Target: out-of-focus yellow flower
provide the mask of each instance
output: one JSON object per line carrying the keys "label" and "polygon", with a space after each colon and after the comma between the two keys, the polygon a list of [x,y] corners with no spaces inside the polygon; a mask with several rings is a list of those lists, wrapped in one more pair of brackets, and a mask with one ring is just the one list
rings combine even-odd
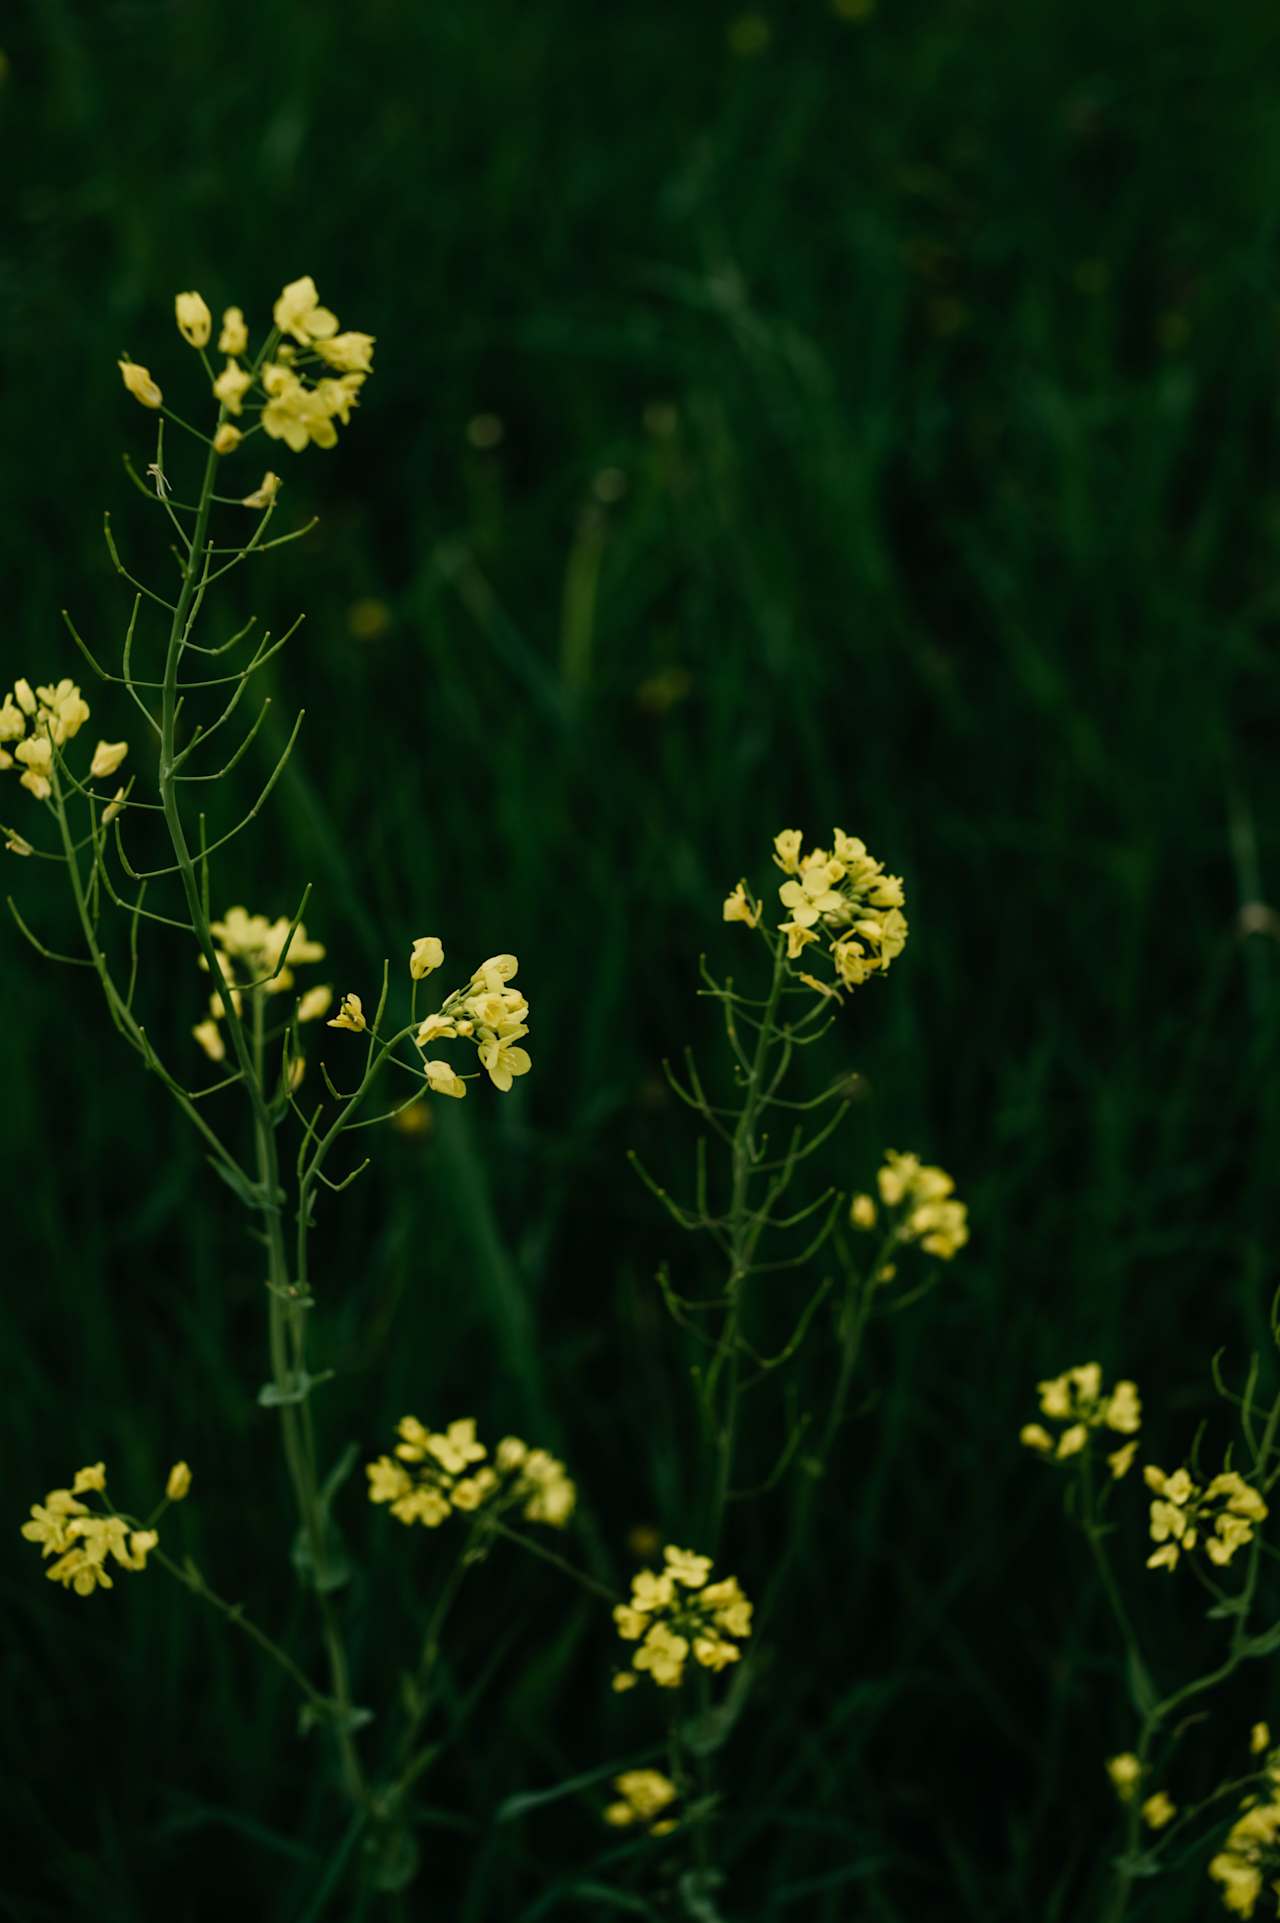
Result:
{"label": "out-of-focus yellow flower", "polygon": [[639,1823],[648,1827],[653,1835],[667,1833],[676,1826],[670,1821],[654,1822],[656,1818],[676,1800],[678,1793],[673,1782],[659,1771],[646,1769],[626,1772],[612,1780],[620,1799],[607,1806],[603,1813],[603,1821],[615,1827],[626,1827]]}
{"label": "out-of-focus yellow flower", "polygon": [[1176,1816],[1176,1806],[1166,1792],[1162,1790],[1156,1792],[1144,1801],[1141,1807],[1141,1815],[1144,1822],[1152,1829],[1158,1830],[1166,1826]]}
{"label": "out-of-focus yellow flower", "polygon": [[244,399],[252,384],[252,378],[248,371],[239,365],[235,360],[229,359],[223,370],[212,383],[212,391],[215,398],[231,413],[238,416],[242,410]]}
{"label": "out-of-focus yellow flower", "polygon": [[742,922],[752,929],[757,926],[761,918],[763,903],[748,900],[744,884],[740,881],[723,903],[723,918],[725,922]]}
{"label": "out-of-focus yellow flower", "polygon": [[1119,1480],[1127,1474],[1135,1458],[1138,1446],[1135,1439],[1124,1445],[1118,1450],[1108,1454],[1107,1459],[1108,1466],[1114,1479]]}
{"label": "out-of-focus yellow flower", "polygon": [[433,1432],[411,1415],[400,1420],[394,1458],[386,1455],[367,1465],[371,1501],[388,1504],[398,1520],[437,1528],[454,1510],[470,1513],[495,1504],[503,1513],[517,1508],[526,1520],[561,1527],[569,1519],[576,1495],[562,1463],[545,1451],[531,1450],[517,1438],[504,1438],[490,1464],[485,1446],[477,1440],[473,1418],[453,1420],[444,1431]]}
{"label": "out-of-focus yellow flower", "polygon": [[308,275],[287,284],[276,301],[273,312],[275,324],[282,333],[290,335],[303,346],[330,339],[339,331],[337,317],[329,310],[319,305],[314,278]]}
{"label": "out-of-focus yellow flower", "polygon": [[954,1180],[941,1168],[921,1163],[918,1156],[889,1150],[876,1178],[881,1200],[886,1208],[897,1212],[892,1228],[896,1243],[919,1245],[925,1253],[949,1261],[969,1240],[966,1206],[954,1198]]}
{"label": "out-of-focus yellow flower", "polygon": [[1223,1471],[1202,1489],[1183,1467],[1169,1475],[1152,1463],[1144,1466],[1144,1479],[1156,1498],[1150,1505],[1150,1537],[1158,1546],[1148,1559],[1146,1567],[1175,1569],[1182,1555],[1200,1545],[1214,1564],[1224,1566],[1254,1537],[1256,1525],[1266,1519],[1269,1509],[1261,1494],[1234,1471]]}
{"label": "out-of-focus yellow flower", "polygon": [[853,1226],[868,1232],[875,1227],[877,1219],[877,1211],[874,1199],[867,1193],[857,1193],[852,1199],[850,1207],[850,1220]]}
{"label": "out-of-focus yellow flower", "polygon": [[198,292],[191,291],[177,294],[175,298],[175,316],[178,328],[183,337],[192,348],[201,349],[208,344],[212,328],[212,314],[207,304]]}
{"label": "out-of-focus yellow flower", "polygon": [[142,405],[151,409],[159,409],[163,403],[162,391],[146,367],[134,362],[126,356],[121,356],[118,362],[124,384],[129,393]]}
{"label": "out-of-focus yellow flower", "polygon": [[307,991],[299,1000],[297,1014],[298,1022],[307,1022],[319,1019],[326,1013],[332,1001],[333,995],[332,987],[328,985],[319,985]]}
{"label": "out-of-focus yellow flower", "polygon": [[76,1472],[72,1485],[72,1494],[76,1496],[89,1492],[102,1492],[105,1488],[105,1463],[101,1461],[82,1468]]}
{"label": "out-of-focus yellow flower", "polygon": [[375,337],[365,333],[348,331],[315,341],[316,351],[325,362],[340,372],[371,372]]}
{"label": "out-of-focus yellow flower", "polygon": [[185,1460],[179,1460],[170,1469],[166,1484],[165,1494],[169,1501],[174,1502],[184,1500],[190,1490],[192,1478],[189,1466]]}
{"label": "out-of-focus yellow flower", "polygon": [[1117,1796],[1124,1802],[1131,1802],[1143,1773],[1142,1766],[1137,1756],[1131,1752],[1124,1752],[1107,1759],[1105,1767]]}
{"label": "out-of-focus yellow flower", "polygon": [[368,1027],[363,1011],[361,998],[357,994],[349,993],[342,998],[339,1015],[328,1022],[326,1026],[360,1032]]}
{"label": "out-of-focus yellow flower", "polygon": [[235,357],[244,353],[248,343],[248,332],[243,313],[238,306],[227,307],[223,313],[221,329],[217,344],[218,351],[226,356]]}
{"label": "out-of-focus yellow flower", "polygon": [[241,505],[257,509],[264,509],[273,503],[281,486],[280,477],[268,470],[257,489],[242,499]]}
{"label": "out-of-focus yellow flower", "polygon": [[[1136,1385],[1128,1378],[1117,1382],[1109,1394],[1103,1394],[1101,1366],[1095,1361],[1071,1368],[1058,1377],[1042,1381],[1037,1385],[1041,1413],[1063,1426],[1056,1440],[1041,1423],[1026,1424],[1019,1434],[1023,1445],[1060,1461],[1083,1452],[1092,1433],[1103,1428],[1131,1436],[1140,1426],[1141,1404]],[[949,1183],[942,1171],[921,1170],[914,1157],[898,1157],[887,1175],[891,1189],[900,1184],[905,1194],[925,1176]],[[1137,1443],[1130,1442],[1106,1456],[1112,1478],[1122,1478],[1133,1464]]]}
{"label": "out-of-focus yellow flower", "polygon": [[213,439],[214,452],[221,456],[233,452],[241,443],[244,437],[243,433],[228,422],[224,422],[216,429]]}
{"label": "out-of-focus yellow flower", "polygon": [[1222,1902],[1226,1909],[1246,1918],[1251,1917],[1263,1887],[1264,1876],[1273,1877],[1277,1846],[1280,1842],[1280,1799],[1274,1793],[1271,1800],[1259,1803],[1253,1796],[1245,1797],[1238,1817],[1227,1836],[1223,1850],[1210,1861],[1207,1874],[1222,1886]]}
{"label": "out-of-focus yellow flower", "polygon": [[90,775],[92,779],[104,779],[115,773],[123,762],[128,752],[128,742],[109,743],[99,740],[90,767]]}
{"label": "out-of-focus yellow flower", "polygon": [[752,1606],[734,1576],[709,1584],[711,1559],[669,1544],[664,1552],[665,1568],[660,1574],[646,1569],[633,1578],[631,1600],[614,1608],[614,1623],[621,1638],[638,1644],[631,1662],[632,1670],[648,1674],[658,1687],[675,1688],[681,1684],[690,1654],[696,1664],[716,1672],[741,1658],[738,1642],[751,1634]]}
{"label": "out-of-focus yellow flower", "polygon": [[52,765],[52,746],[47,736],[41,735],[25,739],[14,749],[14,759],[23,765],[24,770],[19,783],[39,799],[47,799],[52,792],[50,776]]}
{"label": "out-of-focus yellow flower", "polygon": [[105,1486],[105,1465],[97,1463],[77,1471],[72,1490],[60,1489],[49,1491],[43,1504],[32,1505],[31,1519],[20,1528],[24,1538],[40,1545],[43,1556],[56,1558],[46,1572],[48,1578],[86,1597],[98,1588],[114,1586],[105,1566],[108,1555],[125,1570],[143,1570],[148,1552],[155,1547],[159,1537],[151,1530],[130,1530],[123,1517],[93,1513],[78,1497],[82,1493],[101,1492]]}
{"label": "out-of-focus yellow flower", "polygon": [[226,1058],[226,1046],[216,1019],[207,1018],[193,1027],[192,1034],[208,1058],[215,1063],[221,1063]]}
{"label": "out-of-focus yellow flower", "polygon": [[1260,1721],[1253,1725],[1250,1734],[1250,1752],[1255,1755],[1264,1753],[1270,1747],[1271,1737],[1268,1722]]}
{"label": "out-of-focus yellow flower", "polygon": [[412,947],[409,964],[410,975],[415,980],[419,980],[443,965],[444,952],[441,940],[433,935],[416,939]]}

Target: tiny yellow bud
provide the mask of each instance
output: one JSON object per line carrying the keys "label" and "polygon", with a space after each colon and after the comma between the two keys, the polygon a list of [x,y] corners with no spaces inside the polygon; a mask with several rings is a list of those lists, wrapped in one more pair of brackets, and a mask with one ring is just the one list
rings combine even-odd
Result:
{"label": "tiny yellow bud", "polygon": [[1264,1752],[1269,1748],[1271,1741],[1269,1725],[1263,1721],[1253,1724],[1250,1736],[1250,1747],[1251,1753],[1256,1755]]}
{"label": "tiny yellow bud", "polygon": [[858,1229],[867,1230],[874,1228],[877,1218],[877,1212],[875,1202],[869,1194],[859,1193],[854,1196],[850,1208],[850,1221]]}
{"label": "tiny yellow bud", "polygon": [[188,344],[197,349],[203,348],[209,342],[212,326],[212,316],[208,305],[198,292],[178,293],[175,298],[175,316],[179,330]]}
{"label": "tiny yellow bud", "polygon": [[99,740],[90,767],[90,776],[94,779],[105,779],[116,772],[128,753],[128,746],[127,742],[110,743]]}
{"label": "tiny yellow bud", "polygon": [[248,332],[241,308],[232,306],[226,309],[223,314],[221,332],[217,343],[218,351],[228,356],[238,356],[245,351],[248,341]]}
{"label": "tiny yellow bud", "polygon": [[240,444],[244,437],[242,432],[229,423],[225,422],[217,428],[213,440],[214,452],[221,456],[234,451]]}
{"label": "tiny yellow bud", "polygon": [[251,384],[251,376],[233,360],[228,360],[223,371],[212,383],[212,393],[230,412],[237,415],[242,411],[243,399]]}
{"label": "tiny yellow bud", "polygon": [[192,1477],[190,1469],[185,1460],[180,1460],[172,1466],[167,1479],[165,1493],[169,1501],[176,1502],[183,1500],[190,1490]]}
{"label": "tiny yellow bud", "polygon": [[127,356],[120,356],[118,363],[126,389],[143,406],[153,409],[159,408],[163,401],[162,391],[146,367],[134,362]]}

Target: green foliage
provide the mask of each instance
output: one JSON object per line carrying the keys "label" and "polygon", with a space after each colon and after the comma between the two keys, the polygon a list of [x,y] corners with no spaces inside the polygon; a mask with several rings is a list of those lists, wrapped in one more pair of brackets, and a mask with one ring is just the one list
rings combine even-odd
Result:
{"label": "green foliage", "polygon": [[[945,1162],[969,1204],[973,1240],[924,1311],[876,1329],[872,1396],[836,1448],[795,1600],[719,1760],[740,1816],[724,1888],[666,1893],[737,1919],[1067,1918],[1092,1913],[1114,1814],[1100,1759],[1128,1741],[1127,1679],[1051,1490],[1015,1443],[1034,1379],[1094,1352],[1164,1406],[1172,1456],[1204,1408],[1207,1356],[1224,1345],[1234,1377],[1268,1337],[1280,1144],[1277,999],[1276,539],[1273,26],[1269,7],[889,4],[853,24],[816,2],[772,11],[772,41],[752,59],[729,52],[730,10],[507,5],[254,10],[32,0],[5,22],[0,115],[10,213],[0,237],[6,440],[4,675],[75,671],[62,605],[104,661],[122,606],[95,515],[132,504],[118,452],[139,445],[114,358],[151,347],[179,286],[262,311],[286,275],[310,272],[379,336],[378,374],[341,456],[282,457],[290,516],[322,523],[244,591],[277,637],[305,605],[306,626],[261,678],[276,699],[248,756],[259,788],[286,749],[294,688],[309,714],[231,896],[288,917],[298,876],[314,884],[306,919],[352,985],[448,910],[468,954],[516,943],[537,1016],[537,1068],[499,1113],[438,1112],[425,1137],[393,1132],[348,1195],[316,1194],[314,1359],[327,1431],[371,1453],[405,1408],[531,1431],[583,1473],[582,1559],[614,1585],[631,1573],[630,1527],[678,1523],[694,1487],[683,1350],[653,1278],[673,1238],[625,1153],[678,1193],[689,1140],[657,1067],[688,1038],[705,1066],[720,1044],[695,971],[734,879],[764,873],[774,829],[843,822],[906,877],[913,936],[890,981],[862,991],[833,1044],[861,1093],[822,1180],[865,1187],[885,1141]],[[255,1618],[309,1641],[287,1545],[260,1556],[285,1496],[261,1380],[262,1257],[154,1078],[136,1076],[88,976],[41,959],[14,930],[6,948],[6,1484],[14,1492],[4,1657],[10,1913],[28,1919],[348,1915],[341,1865],[369,1841],[339,1828],[289,1681],[166,1584],[137,1581],[87,1605],[35,1579],[15,1529],[28,1495],[99,1453],[145,1488],[181,1453],[218,1500],[186,1505],[191,1554]],[[398,1913],[490,1918],[643,1913],[635,1851],[603,1833],[591,1785],[495,1828],[494,1812],[661,1739],[599,1685],[613,1652],[607,1624],[569,1611],[552,1570],[471,1577],[436,1688],[440,1752],[419,1784],[424,1868]],[[381,1528],[351,1483],[337,1490],[357,1702],[391,1651],[411,1666],[444,1556]],[[149,986],[159,1052],[181,1051],[208,984],[157,961]],[[767,1570],[791,1481],[729,1518],[725,1567]],[[1201,1866],[1138,1887],[1131,1915],[1190,1923],[1208,1900]],[[52,950],[73,945],[56,875],[22,873],[22,916]],[[1173,1656],[1204,1624],[1180,1595],[1159,1620],[1152,1660]],[[130,709],[85,684],[105,736],[129,732]],[[1133,1515],[1110,1545],[1131,1582],[1145,1549]],[[1268,1714],[1266,1664],[1251,1663],[1241,1717]],[[388,1877],[406,1844],[388,1817]],[[175,331],[159,380],[189,355]]]}

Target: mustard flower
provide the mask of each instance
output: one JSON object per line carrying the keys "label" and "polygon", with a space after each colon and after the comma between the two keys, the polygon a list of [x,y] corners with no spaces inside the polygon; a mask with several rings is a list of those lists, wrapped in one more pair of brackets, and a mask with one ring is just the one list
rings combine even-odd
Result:
{"label": "mustard flower", "polygon": [[874,1199],[867,1193],[858,1193],[853,1196],[850,1207],[850,1220],[853,1226],[868,1232],[875,1227],[877,1219],[877,1209]]}
{"label": "mustard flower", "polygon": [[127,356],[121,356],[118,362],[124,384],[129,393],[142,405],[151,409],[159,409],[163,403],[162,391],[146,367],[134,362]]}
{"label": "mustard flower", "polygon": [[442,1059],[424,1060],[423,1069],[425,1078],[430,1089],[434,1093],[458,1099],[465,1098],[467,1091],[466,1082],[458,1076],[451,1063]]}
{"label": "mustard flower", "polygon": [[90,767],[90,777],[95,780],[108,778],[116,772],[128,754],[128,742],[110,743],[100,740],[97,745]]}
{"label": "mustard flower", "polygon": [[214,452],[221,456],[234,452],[244,439],[243,432],[225,421],[216,429],[213,439]]}
{"label": "mustard flower", "polygon": [[176,1502],[184,1500],[189,1492],[192,1480],[191,1471],[185,1460],[178,1460],[170,1469],[166,1483],[165,1495],[169,1501]]}
{"label": "mustard flower", "polygon": [[207,345],[212,331],[212,314],[206,302],[197,292],[183,292],[175,296],[175,316],[178,328],[186,342],[194,348],[200,349]]}
{"label": "mustard flower", "polygon": [[1143,1802],[1140,1813],[1143,1821],[1154,1830],[1159,1830],[1172,1821],[1176,1814],[1176,1806],[1166,1792],[1162,1790],[1154,1793]]}
{"label": "mustard flower", "polygon": [[[239,904],[227,910],[223,918],[210,924],[211,931],[230,961],[243,967],[252,981],[259,983],[264,994],[286,993],[293,985],[292,967],[307,965],[324,959],[326,952],[324,945],[308,937],[305,925],[280,916],[273,921],[260,914],[250,914]],[[288,949],[285,966],[280,966],[287,941]]]}
{"label": "mustard flower", "polygon": [[1168,1475],[1153,1463],[1144,1466],[1143,1476],[1155,1499],[1150,1505],[1149,1534],[1158,1547],[1147,1559],[1147,1567],[1174,1570],[1183,1554],[1190,1553],[1198,1544],[1217,1567],[1227,1566],[1238,1551],[1253,1539],[1257,1526],[1269,1513],[1265,1499],[1235,1471],[1226,1471],[1213,1478],[1205,1489],[1196,1484],[1184,1467]]}
{"label": "mustard flower", "polygon": [[954,1198],[954,1179],[939,1167],[921,1164],[918,1156],[889,1150],[876,1179],[882,1205],[895,1213],[891,1230],[896,1244],[918,1244],[925,1253],[949,1261],[968,1242],[967,1207]]}
{"label": "mustard flower", "polygon": [[314,344],[317,353],[329,365],[342,373],[371,371],[375,337],[366,333],[347,331],[325,339],[317,339]]}
{"label": "mustard flower", "polygon": [[440,1011],[427,1017],[419,1026],[416,1036],[417,1045],[421,1048],[428,1046],[432,1041],[457,1038],[459,1032],[457,1022]]}
{"label": "mustard flower", "polygon": [[78,1498],[81,1494],[101,1492],[105,1487],[105,1466],[100,1462],[77,1471],[71,1490],[60,1488],[48,1492],[43,1503],[32,1504],[30,1519],[20,1527],[24,1538],[39,1545],[43,1558],[55,1557],[46,1572],[48,1578],[85,1597],[99,1588],[114,1586],[105,1565],[108,1557],[125,1570],[138,1571],[145,1567],[147,1554],[159,1542],[155,1530],[132,1530],[122,1516],[97,1514]]}
{"label": "mustard flower", "polygon": [[443,965],[444,953],[442,942],[435,935],[416,939],[412,946],[409,964],[409,971],[412,979],[419,980]]}
{"label": "mustard flower", "polygon": [[723,918],[725,922],[742,922],[752,929],[758,925],[763,909],[763,903],[753,902],[748,898],[743,882],[739,881],[732,893],[723,902]]}
{"label": "mustard flower", "polygon": [[105,1488],[105,1464],[101,1461],[85,1467],[76,1472],[72,1485],[72,1495],[77,1496],[90,1492],[102,1492]]}
{"label": "mustard flower", "polygon": [[367,1466],[371,1501],[388,1504],[392,1514],[407,1525],[417,1521],[434,1529],[454,1511],[473,1512],[482,1509],[517,1510],[526,1520],[562,1528],[572,1512],[577,1494],[561,1462],[544,1450],[531,1450],[520,1438],[504,1437],[490,1462],[485,1446],[477,1440],[473,1418],[454,1420],[443,1431],[433,1432],[411,1415],[400,1421],[394,1456],[385,1455]]}
{"label": "mustard flower", "polygon": [[329,1020],[326,1026],[360,1032],[368,1027],[363,1011],[361,998],[357,994],[349,993],[342,998],[339,1015]]}
{"label": "mustard flower", "polygon": [[[738,1642],[751,1635],[752,1605],[733,1576],[710,1584],[707,1579],[712,1566],[710,1558],[670,1545],[665,1548],[662,1572],[643,1570],[633,1579],[631,1599],[613,1609],[615,1625],[621,1639],[639,1644],[630,1662],[632,1670],[649,1676],[659,1688],[676,1688],[682,1683],[690,1654],[696,1664],[716,1672],[741,1658]],[[615,1688],[629,1688],[633,1679],[615,1678]]]}
{"label": "mustard flower", "polygon": [[1222,1850],[1211,1859],[1208,1868],[1209,1877],[1220,1884],[1224,1908],[1244,1918],[1251,1917],[1263,1888],[1264,1879],[1274,1879],[1280,1866],[1280,1799],[1273,1796],[1271,1800],[1259,1803],[1250,1796],[1241,1806],[1242,1811],[1229,1832]]}
{"label": "mustard flower", "polygon": [[786,874],[795,874],[799,870],[802,841],[802,830],[782,830],[774,837],[774,861]]}
{"label": "mustard flower", "polygon": [[290,335],[303,346],[333,338],[338,332],[338,321],[333,313],[319,305],[314,278],[305,276],[286,285],[275,303],[273,314],[275,324],[282,333]]}
{"label": "mustard flower", "polygon": [[1253,1725],[1250,1734],[1250,1752],[1255,1755],[1264,1753],[1270,1747],[1271,1737],[1268,1723],[1261,1721]]}
{"label": "mustard flower", "polygon": [[233,359],[228,359],[222,373],[216,377],[212,384],[213,396],[231,413],[238,416],[242,411],[244,399],[252,384],[252,376]]}
{"label": "mustard flower", "polygon": [[838,986],[810,973],[801,974],[806,985],[828,997],[838,998],[839,987],[851,988],[886,970],[904,948],[909,927],[901,911],[904,895],[901,879],[884,873],[883,865],[868,854],[864,842],[836,827],[831,848],[815,848],[804,852],[800,830],[783,830],[774,839],[774,861],[788,877],[779,887],[779,899],[790,915],[778,928],[787,940],[787,958],[794,961],[806,946],[825,937]]}
{"label": "mustard flower", "polygon": [[32,736],[19,743],[14,752],[14,759],[23,764],[24,772],[20,778],[20,784],[39,799],[47,799],[53,791],[50,776],[52,768],[52,747],[48,736]]}
{"label": "mustard flower", "polygon": [[5,695],[3,703],[0,707],[0,742],[18,740],[26,733],[26,716],[21,708],[16,704],[13,693],[9,692]]}
{"label": "mustard flower", "polygon": [[512,1025],[503,1025],[496,1033],[483,1028],[479,1035],[478,1055],[493,1084],[501,1092],[508,1092],[512,1087],[513,1079],[529,1072],[532,1066],[531,1059],[526,1050],[514,1044],[529,1032],[527,1026],[519,1023]]}
{"label": "mustard flower", "polygon": [[1135,1794],[1143,1772],[1138,1758],[1133,1752],[1125,1752],[1109,1758],[1104,1765],[1116,1794],[1122,1802],[1130,1802]]}
{"label": "mustard flower", "polygon": [[209,1060],[219,1063],[226,1059],[226,1046],[217,1021],[211,1017],[203,1020],[192,1028],[193,1036]]}
{"label": "mustard flower", "polygon": [[224,310],[220,332],[217,344],[218,351],[226,356],[235,357],[244,353],[248,343],[248,332],[243,313],[239,307],[233,306]]}
{"label": "mustard flower", "polygon": [[503,953],[489,958],[473,973],[472,984],[491,992],[498,992],[517,975],[519,966],[517,957],[513,954]]}
{"label": "mustard flower", "polygon": [[641,1823],[653,1836],[669,1833],[676,1825],[672,1819],[654,1820],[677,1799],[678,1792],[673,1782],[661,1772],[650,1769],[627,1771],[612,1780],[620,1799],[607,1806],[603,1813],[603,1820],[612,1826],[622,1828]]}
{"label": "mustard flower", "polygon": [[300,1023],[316,1020],[325,1015],[333,999],[333,988],[328,985],[319,985],[308,990],[299,1000],[297,1010],[297,1018]]}
{"label": "mustard flower", "polygon": [[241,505],[257,509],[264,509],[272,505],[278,493],[281,484],[280,477],[268,470],[257,489],[242,499]]}
{"label": "mustard flower", "polygon": [[[1041,1414],[1062,1425],[1056,1437],[1039,1421],[1022,1426],[1020,1441],[1040,1455],[1062,1461],[1082,1452],[1095,1432],[1105,1430],[1132,1436],[1140,1426],[1141,1404],[1136,1385],[1127,1378],[1116,1383],[1109,1394],[1104,1394],[1101,1366],[1094,1361],[1068,1370],[1058,1377],[1037,1384]],[[1136,1455],[1136,1442],[1129,1442],[1106,1457],[1111,1476],[1118,1480],[1126,1474]],[[890,1188],[900,1181],[907,1187],[915,1177],[913,1170],[902,1166],[915,1158],[898,1158],[887,1174]]]}

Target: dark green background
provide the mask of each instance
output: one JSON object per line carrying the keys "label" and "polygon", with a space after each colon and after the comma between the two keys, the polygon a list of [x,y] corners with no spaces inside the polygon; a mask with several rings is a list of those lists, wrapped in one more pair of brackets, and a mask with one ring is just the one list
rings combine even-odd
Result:
{"label": "dark green background", "polygon": [[[726,1762],[729,1919],[1087,1918],[1118,1831],[1100,1760],[1133,1738],[1111,1636],[1052,1479],[1016,1446],[1038,1376],[1092,1356],[1141,1383],[1155,1459],[1178,1459],[1213,1400],[1208,1357],[1267,1340],[1279,1137],[1275,916],[1277,799],[1277,33],[1269,4],[887,1],[855,22],[812,0],[768,10],[769,44],[735,53],[733,8],[536,4],[293,6],[26,1],[3,25],[4,682],[79,671],[58,608],[110,654],[128,605],[98,540],[103,506],[140,562],[166,564],[118,453],[148,461],[150,423],[119,388],[117,353],[148,362],[181,411],[198,407],[198,368],[171,326],[176,288],[239,304],[260,328],[282,281],[310,271],[345,323],[377,334],[377,371],[338,452],[278,456],[289,511],[324,521],[231,596],[275,625],[306,608],[306,627],[268,674],[268,747],[305,701],[303,743],[265,818],[216,872],[217,897],[287,914],[305,880],[337,984],[372,994],[381,957],[431,929],[460,961],[514,947],[533,1009],[534,1074],[506,1101],[479,1091],[423,1140],[379,1137],[376,1169],[322,1212],[314,1325],[327,1453],[380,1450],[401,1411],[535,1430],[579,1472],[603,1568],[622,1579],[636,1522],[680,1536],[695,1480],[684,1356],[651,1279],[664,1254],[688,1284],[713,1285],[707,1251],[679,1240],[625,1165],[632,1145],[673,1185],[687,1177],[693,1135],[658,1071],[688,1038],[724,1073],[696,969],[743,953],[718,904],[739,873],[765,886],[777,827],[856,831],[906,881],[912,940],[889,980],[859,992],[827,1050],[868,1088],[822,1178],[861,1186],[886,1142],[946,1164],[970,1203],[973,1240],[932,1299],[871,1342],[862,1400],[825,1486],[822,1544],[798,1579]],[[354,1916],[350,1892],[313,1909],[338,1808],[315,1737],[300,1745],[276,1678],[157,1573],[84,1603],[50,1587],[15,1529],[30,1500],[101,1454],[120,1498],[141,1506],[179,1453],[198,1478],[182,1524],[211,1579],[310,1655],[310,1619],[290,1583],[278,1439],[253,1398],[265,1371],[261,1277],[231,1200],[115,1037],[87,978],[43,964],[12,930],[3,947],[7,1558],[3,1914],[16,1920]],[[508,1560],[477,1586],[451,1650],[458,1697],[484,1683],[467,1731],[427,1781],[426,1867],[404,1914],[468,1923],[613,1913],[564,1892],[602,1849],[598,1790],[494,1829],[501,1799],[640,1752],[658,1728],[653,1705],[609,1696],[610,1628],[545,1571]],[[379,1702],[441,1569],[441,1546],[370,1511],[353,1481],[339,1509],[361,1567],[348,1603],[360,1701]],[[1117,1553],[1162,1681],[1208,1664],[1214,1645],[1195,1596],[1144,1571],[1138,1490]],[[153,1032],[194,1076],[201,978],[161,939],[145,963]],[[1237,1771],[1243,1728],[1270,1700],[1262,1670],[1186,1744],[1179,1798]],[[762,1590],[791,1499],[786,1486],[734,1520],[726,1560]],[[50,940],[68,938],[56,872],[7,860],[5,881]],[[1205,1915],[1204,1853],[1141,1893],[1135,1917]],[[83,668],[93,738],[138,732]],[[804,1384],[820,1394],[830,1329],[817,1323]],[[29,831],[38,811],[7,777],[4,815]],[[390,618],[361,639],[349,610],[373,596]],[[500,415],[501,445],[477,450],[467,423]]]}

